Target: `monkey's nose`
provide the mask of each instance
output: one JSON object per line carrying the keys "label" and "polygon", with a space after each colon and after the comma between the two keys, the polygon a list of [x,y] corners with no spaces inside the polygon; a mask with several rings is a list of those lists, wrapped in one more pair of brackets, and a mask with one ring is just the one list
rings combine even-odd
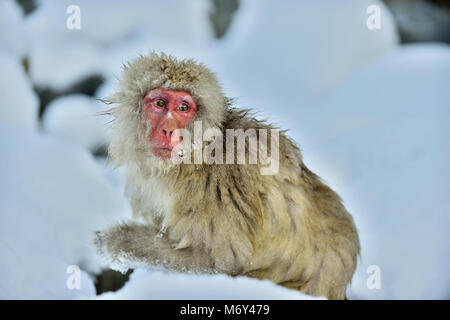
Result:
{"label": "monkey's nose", "polygon": [[167,137],[171,137],[173,133],[173,130],[169,130],[163,129],[162,128],[163,134],[164,135]]}

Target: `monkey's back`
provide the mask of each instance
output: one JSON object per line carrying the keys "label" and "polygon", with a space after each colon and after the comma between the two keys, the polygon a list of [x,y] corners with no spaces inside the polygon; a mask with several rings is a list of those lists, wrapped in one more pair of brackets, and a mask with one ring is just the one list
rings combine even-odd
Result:
{"label": "monkey's back", "polygon": [[[279,173],[272,176],[260,176],[260,189],[258,193],[264,209],[261,233],[257,236],[254,265],[261,266],[256,270],[251,270],[248,274],[261,278],[268,278],[282,285],[300,290],[306,293],[340,299],[344,298],[347,284],[349,284],[355,270],[360,249],[358,234],[353,219],[344,207],[340,198],[334,191],[322,182],[318,176],[309,170],[303,162],[299,148],[281,130],[279,140]],[[271,126],[248,117],[239,111],[230,115],[227,127],[251,127],[272,128]]]}
{"label": "monkey's back", "polygon": [[[355,269],[360,248],[358,236],[352,217],[346,210],[337,194],[327,186],[303,164],[300,149],[281,131],[279,137],[279,172],[273,175],[260,175],[260,165],[219,164],[209,165],[182,165],[173,172],[171,181],[176,197],[170,214],[163,218],[162,224],[172,238],[177,248],[191,248],[206,247],[215,266],[219,271],[235,275],[241,274],[262,279],[269,279],[281,285],[314,295],[337,299],[345,298],[346,287],[350,282]],[[256,120],[243,110],[229,109],[223,129],[272,129],[272,125]]]}

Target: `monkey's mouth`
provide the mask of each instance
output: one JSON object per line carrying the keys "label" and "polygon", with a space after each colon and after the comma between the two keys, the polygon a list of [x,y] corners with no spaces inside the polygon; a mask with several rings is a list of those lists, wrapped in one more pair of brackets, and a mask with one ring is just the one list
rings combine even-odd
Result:
{"label": "monkey's mouth", "polygon": [[170,158],[172,153],[172,149],[167,147],[159,147],[153,146],[152,150],[153,154],[161,158],[166,159]]}

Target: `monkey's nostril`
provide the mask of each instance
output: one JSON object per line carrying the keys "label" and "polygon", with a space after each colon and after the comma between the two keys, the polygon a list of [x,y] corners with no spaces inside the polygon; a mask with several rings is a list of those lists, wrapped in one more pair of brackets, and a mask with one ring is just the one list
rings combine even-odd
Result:
{"label": "monkey's nostril", "polygon": [[169,131],[165,129],[162,129],[163,135],[165,135],[167,137],[171,137],[173,134],[174,130],[171,130]]}

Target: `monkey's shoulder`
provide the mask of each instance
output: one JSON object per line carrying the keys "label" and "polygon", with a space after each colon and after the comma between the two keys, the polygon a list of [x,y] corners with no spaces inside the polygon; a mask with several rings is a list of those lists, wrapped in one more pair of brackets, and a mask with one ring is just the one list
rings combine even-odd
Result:
{"label": "monkey's shoulder", "polygon": [[242,130],[246,132],[253,129],[259,139],[261,131],[265,131],[267,137],[269,146],[275,133],[278,140],[278,147],[279,161],[281,166],[286,166],[290,169],[300,169],[303,165],[301,152],[296,142],[289,137],[286,130],[281,129],[277,126],[263,119],[259,119],[256,113],[250,109],[234,108],[229,108],[227,111],[225,121],[223,125],[224,131],[229,130]]}

